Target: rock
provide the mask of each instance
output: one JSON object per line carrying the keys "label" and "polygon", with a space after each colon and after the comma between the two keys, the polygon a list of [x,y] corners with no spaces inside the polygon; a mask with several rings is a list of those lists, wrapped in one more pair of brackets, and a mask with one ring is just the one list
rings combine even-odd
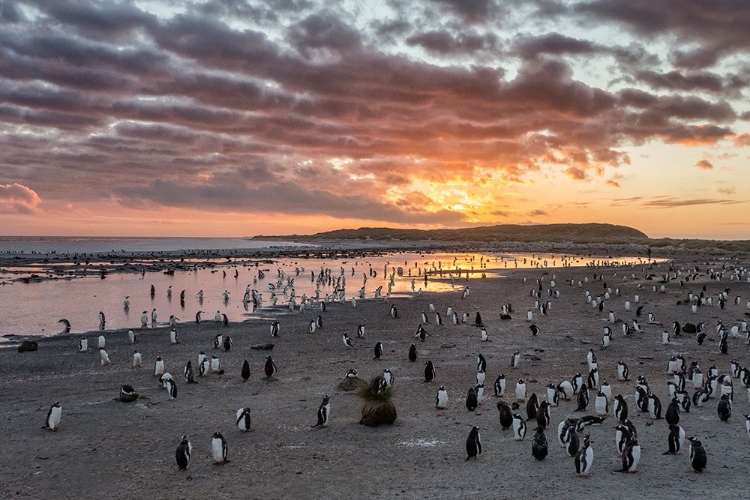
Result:
{"label": "rock", "polygon": [[24,352],[37,351],[38,349],[38,343],[34,341],[32,341],[24,340],[18,347],[18,352]]}
{"label": "rock", "polygon": [[266,344],[258,344],[251,346],[251,349],[256,350],[271,350],[275,347],[273,343],[268,343]]}

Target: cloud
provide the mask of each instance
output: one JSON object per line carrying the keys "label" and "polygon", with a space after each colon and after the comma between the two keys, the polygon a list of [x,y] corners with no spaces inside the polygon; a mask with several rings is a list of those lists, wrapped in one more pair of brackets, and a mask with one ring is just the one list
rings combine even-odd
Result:
{"label": "cloud", "polygon": [[527,216],[532,217],[537,217],[546,216],[549,214],[545,211],[540,209],[536,209],[529,212],[528,212]]}
{"label": "cloud", "polygon": [[704,159],[697,162],[696,162],[695,166],[699,168],[699,169],[708,170],[712,170],[714,167],[712,163],[707,160]]}
{"label": "cloud", "polygon": [[606,181],[606,184],[612,187],[620,188],[621,187],[620,183],[612,179],[610,179]]}
{"label": "cloud", "polygon": [[736,193],[736,188],[732,187],[721,187],[716,190],[721,194],[728,195],[732,195]]}
{"label": "cloud", "polygon": [[428,51],[442,55],[457,54],[469,54],[481,51],[486,51],[495,49],[498,42],[497,38],[492,34],[481,35],[473,33],[465,33],[453,34],[447,31],[429,31],[409,36],[405,41],[407,45],[414,46],[419,46]]}
{"label": "cloud", "polygon": [[736,146],[741,147],[750,146],[750,134],[746,133],[745,133],[737,135],[733,139],[733,141]]}
{"label": "cloud", "polygon": [[37,206],[41,203],[41,199],[37,193],[32,189],[22,184],[14,183],[12,184],[0,184],[0,213],[31,214],[37,212]]}
{"label": "cloud", "polygon": [[586,172],[581,169],[577,167],[569,167],[569,168],[565,170],[565,173],[572,178],[576,180],[583,180],[587,178]]}
{"label": "cloud", "polygon": [[643,203],[642,206],[653,208],[671,208],[704,205],[730,205],[744,203],[745,201],[720,199],[681,199],[670,196],[662,196],[660,197],[656,197]]}

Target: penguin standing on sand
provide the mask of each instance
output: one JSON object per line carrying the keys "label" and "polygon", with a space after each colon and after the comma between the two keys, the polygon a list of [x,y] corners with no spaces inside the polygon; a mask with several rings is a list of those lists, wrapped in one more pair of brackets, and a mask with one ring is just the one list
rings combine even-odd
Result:
{"label": "penguin standing on sand", "polygon": [[597,394],[595,401],[595,410],[597,415],[607,415],[609,412],[609,401],[606,395],[600,390]]}
{"label": "penguin standing on sand", "polygon": [[668,425],[678,425],[680,418],[680,407],[678,399],[675,396],[671,401],[667,407],[665,415],[665,419]]}
{"label": "penguin standing on sand", "polygon": [[79,352],[87,352],[88,348],[88,341],[86,337],[82,337],[79,341]]}
{"label": "penguin standing on sand", "polygon": [[532,393],[529,397],[527,401],[526,407],[527,415],[527,420],[535,420],[536,418],[539,406],[538,397],[536,393]]}
{"label": "penguin standing on sand", "polygon": [[627,364],[621,361],[618,361],[617,368],[617,376],[618,380],[623,381],[628,381],[629,370]]}
{"label": "penguin standing on sand", "polygon": [[247,407],[238,409],[236,415],[236,423],[240,431],[245,432],[250,431],[251,425],[251,409]]}
{"label": "penguin standing on sand", "polygon": [[417,350],[415,344],[412,343],[410,347],[408,357],[411,362],[415,362],[417,358]]}
{"label": "penguin standing on sand", "polygon": [[50,408],[46,416],[45,425],[41,428],[45,429],[47,428],[51,430],[56,432],[58,428],[61,418],[61,406],[59,402],[55,402]]}
{"label": "penguin standing on sand", "polygon": [[229,351],[231,348],[233,344],[233,342],[230,336],[228,335],[224,338],[223,342],[223,346],[225,351]]}
{"label": "penguin standing on sand", "polygon": [[511,361],[511,367],[514,368],[518,368],[520,364],[520,358],[521,360],[520,351],[516,350],[512,356]]}
{"label": "penguin standing on sand", "polygon": [[195,372],[191,361],[188,361],[184,369],[183,374],[185,379],[187,383],[191,384],[192,383],[197,383],[195,380]]}
{"label": "penguin standing on sand", "polygon": [[446,409],[448,405],[448,395],[447,391],[444,386],[440,386],[437,392],[436,397],[436,408],[441,409]]}
{"label": "penguin standing on sand", "polygon": [[108,354],[104,348],[99,348],[100,360],[102,366],[109,365],[111,364]]}
{"label": "penguin standing on sand", "polygon": [[663,453],[665,455],[670,455],[679,454],[684,444],[685,438],[685,432],[683,428],[675,424],[669,425],[670,432],[668,436],[668,444],[669,448],[667,452]]}
{"label": "penguin standing on sand", "polygon": [[393,319],[398,318],[398,313],[397,309],[395,305],[392,305],[389,312],[390,317],[395,318]]}
{"label": "penguin standing on sand", "polygon": [[523,440],[525,437],[527,428],[524,420],[522,416],[518,414],[513,414],[513,419],[512,426],[515,440],[518,441]]}
{"label": "penguin standing on sand", "polygon": [[170,329],[170,343],[173,344],[179,344],[179,341],[178,334],[175,328]]}
{"label": "penguin standing on sand", "polygon": [[358,325],[357,333],[357,337],[359,338],[363,338],[365,334],[365,325],[362,323]]}
{"label": "penguin standing on sand", "polygon": [[330,405],[329,396],[325,395],[318,409],[317,414],[317,423],[311,427],[316,427],[320,426],[327,427],[329,419],[330,413]]}
{"label": "penguin standing on sand", "polygon": [[376,356],[372,359],[380,359],[383,353],[383,347],[382,342],[377,342],[374,348],[374,356]]}
{"label": "penguin standing on sand", "polygon": [[504,395],[506,380],[504,374],[499,374],[494,383],[494,389],[496,397],[501,397]]}
{"label": "penguin standing on sand", "polygon": [[474,387],[470,387],[467,394],[466,399],[466,408],[470,411],[474,411],[476,408],[478,403],[477,400],[477,396]]}
{"label": "penguin standing on sand", "polygon": [[518,400],[522,400],[520,401],[526,400],[527,394],[527,390],[526,385],[523,379],[519,379],[516,384],[515,393],[517,401]]}
{"label": "penguin standing on sand", "polygon": [[432,361],[428,360],[425,365],[424,374],[425,379],[424,382],[431,382],[435,377],[435,369],[433,364]]}
{"label": "penguin standing on sand", "polygon": [[545,429],[549,427],[550,423],[550,414],[549,407],[550,405],[548,401],[542,401],[537,411],[536,419],[538,427]]}
{"label": "penguin standing on sand", "polygon": [[178,465],[179,470],[186,470],[190,462],[191,456],[192,447],[190,442],[187,436],[182,436],[182,439],[176,451],[176,461]]}
{"label": "penguin standing on sand", "polygon": [[513,423],[513,415],[512,411],[511,406],[503,401],[498,401],[497,406],[499,413],[499,419],[501,426],[502,430],[504,431],[512,427]]}
{"label": "penguin standing on sand", "polygon": [[641,448],[636,438],[630,440],[622,454],[622,469],[616,470],[616,472],[624,472],[635,473],[641,457]]}
{"label": "penguin standing on sand", "polygon": [[478,372],[486,372],[487,364],[487,363],[483,355],[481,353],[477,355],[477,360],[476,367]]}
{"label": "penguin standing on sand", "polygon": [[466,442],[467,461],[471,458],[478,458],[482,451],[481,444],[479,428],[480,427],[474,426],[471,430]]}
{"label": "penguin standing on sand", "polygon": [[138,369],[142,367],[142,357],[140,353],[136,350],[134,350],[133,357],[133,367],[134,369]]}
{"label": "penguin standing on sand", "polygon": [[731,418],[732,403],[729,394],[722,395],[717,408],[718,414],[721,421],[727,422]]}
{"label": "penguin standing on sand", "polygon": [[175,399],[177,396],[177,388],[176,384],[172,378],[167,378],[163,383],[164,386],[167,390],[170,399]]}
{"label": "penguin standing on sand", "polygon": [[264,370],[264,372],[266,376],[266,378],[270,378],[277,372],[277,368],[275,364],[270,355],[268,355],[266,359]]}
{"label": "penguin standing on sand", "polygon": [[270,328],[270,333],[272,337],[278,337],[279,335],[280,326],[278,321],[273,321]]}
{"label": "penguin standing on sand", "polygon": [[537,427],[535,435],[532,442],[532,455],[535,459],[539,461],[543,461],[546,457],[548,453],[548,444],[547,439],[544,433],[544,428],[540,426],[541,427]]}
{"label": "penguin standing on sand", "polygon": [[702,444],[695,436],[687,438],[690,444],[690,465],[693,470],[698,473],[702,473],[705,469],[707,465],[707,458],[705,450],[702,446]]}
{"label": "penguin standing on sand", "polygon": [[614,399],[613,408],[616,418],[622,422],[626,420],[628,416],[628,407],[627,403],[622,395],[618,394]]}
{"label": "penguin standing on sand", "polygon": [[250,377],[250,368],[248,360],[244,360],[243,365],[241,371],[241,376],[243,380],[243,382],[247,382]]}
{"label": "penguin standing on sand", "polygon": [[577,401],[578,405],[575,411],[585,411],[589,403],[589,399],[588,390],[586,384],[582,384],[578,394],[578,398]]}
{"label": "penguin standing on sand", "polygon": [[588,477],[592,468],[594,456],[593,450],[590,445],[590,437],[587,435],[584,439],[583,446],[575,457],[575,463],[576,473],[581,477]]}
{"label": "penguin standing on sand", "polygon": [[229,462],[227,458],[228,454],[228,448],[226,440],[220,432],[215,432],[212,437],[211,445],[212,455],[213,460],[216,465],[223,465]]}

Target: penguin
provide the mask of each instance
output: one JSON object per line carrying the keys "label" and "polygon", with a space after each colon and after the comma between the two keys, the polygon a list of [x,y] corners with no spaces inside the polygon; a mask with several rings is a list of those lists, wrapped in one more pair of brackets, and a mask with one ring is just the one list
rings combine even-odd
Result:
{"label": "penguin", "polygon": [[415,344],[412,343],[410,347],[408,355],[408,359],[412,362],[415,362],[417,358],[417,352]]}
{"label": "penguin", "polygon": [[195,320],[196,324],[200,324],[202,320],[201,315],[204,312],[202,311],[197,311],[195,315]]}
{"label": "penguin", "polygon": [[170,329],[170,343],[173,344],[179,344],[179,341],[178,334],[175,328]]}
{"label": "penguin", "polygon": [[520,364],[520,358],[521,360],[520,351],[516,350],[512,356],[511,358],[511,362],[510,364],[512,368],[518,368]]}
{"label": "penguin", "polygon": [[511,406],[503,401],[498,401],[497,406],[499,413],[499,419],[501,426],[502,430],[504,431],[512,427],[514,419],[512,411]]}
{"label": "penguin", "polygon": [[395,318],[393,319],[398,318],[398,313],[397,309],[395,305],[392,305],[389,312],[390,317]]}
{"label": "penguin", "polygon": [[526,385],[523,380],[524,379],[519,379],[517,383],[516,384],[515,393],[516,399],[521,401],[526,400],[527,394],[527,390]]}
{"label": "penguin", "polygon": [[359,338],[363,338],[365,334],[365,324],[362,323],[358,325],[357,333],[357,337]]}
{"label": "penguin", "polygon": [[212,373],[216,373],[220,375],[224,373],[224,371],[221,367],[221,363],[219,357],[216,355],[212,355],[211,361],[210,364],[210,369]]}
{"label": "penguin", "polygon": [[615,398],[613,405],[614,415],[615,413],[616,418],[622,422],[627,420],[628,414],[628,407],[627,403],[622,395],[618,394]]}
{"label": "penguin", "polygon": [[188,361],[183,371],[183,375],[187,383],[197,383],[195,380],[195,372],[193,368],[192,363],[191,361]]}
{"label": "penguin", "polygon": [[726,422],[730,419],[731,415],[732,405],[729,395],[725,394],[726,395],[721,396],[717,409],[720,420]]}
{"label": "penguin", "polygon": [[661,419],[661,412],[662,408],[661,403],[658,397],[653,394],[648,394],[648,411],[652,420],[656,420]]}
{"label": "penguin", "polygon": [[477,357],[477,361],[476,366],[478,372],[486,372],[487,365],[486,361],[484,357],[480,352]]}
{"label": "penguin", "polygon": [[557,387],[558,392],[564,400],[569,400],[575,394],[575,390],[573,386],[570,381],[562,381]]}
{"label": "penguin", "polygon": [[598,391],[595,401],[595,408],[596,414],[601,416],[608,415],[609,411],[609,401],[606,395],[600,390]]}
{"label": "penguin", "polygon": [[157,323],[158,314],[156,308],[153,308],[151,313],[151,317],[152,327],[156,327]]}
{"label": "penguin", "polygon": [[588,390],[586,384],[582,384],[578,394],[578,398],[577,401],[578,405],[575,411],[585,411],[589,403],[589,399]]}
{"label": "penguin", "polygon": [[467,457],[466,459],[467,461],[472,458],[478,458],[478,455],[481,455],[482,450],[480,436],[479,427],[473,426],[467,439],[466,444]]}
{"label": "penguin", "polygon": [[597,363],[597,359],[595,354],[593,350],[593,348],[590,348],[587,354],[587,361],[589,369],[590,370],[594,369],[593,368],[598,366]]}
{"label": "penguin", "polygon": [[477,372],[476,377],[476,382],[475,380],[476,385],[481,385],[483,388],[486,375],[485,371],[481,370]]}
{"label": "penguin", "polygon": [[136,333],[132,330],[128,330],[128,337],[131,344],[138,342],[138,341]]}
{"label": "penguin", "polygon": [[600,389],[602,393],[606,396],[608,401],[612,401],[612,390],[610,384],[606,380],[600,385]]}
{"label": "penguin", "polygon": [[377,342],[374,348],[374,360],[380,359],[383,353],[383,347],[382,342]]}
{"label": "penguin", "polygon": [[504,374],[500,374],[496,379],[493,385],[496,397],[501,397],[504,395],[506,380]]}
{"label": "penguin", "polygon": [[665,415],[665,419],[668,425],[677,425],[680,420],[680,407],[679,402],[675,396],[671,401],[667,407]]}
{"label": "penguin", "polygon": [[386,368],[383,373],[383,377],[386,382],[387,388],[388,388],[392,387],[395,381],[395,378],[390,369]]}
{"label": "penguin", "polygon": [[421,322],[424,323],[429,323],[428,317],[426,313],[424,312],[422,312],[421,315]]}
{"label": "penguin", "polygon": [[233,344],[233,342],[230,336],[228,335],[224,338],[223,342],[223,346],[225,351],[229,351],[231,348]]}
{"label": "penguin", "polygon": [[164,385],[167,390],[170,399],[175,399],[177,396],[177,388],[176,384],[172,378],[171,378],[164,380]]}
{"label": "penguin", "polygon": [[746,414],[743,416],[746,418],[745,427],[746,425],[746,430],[748,434],[749,439],[750,437],[750,415]]}
{"label": "penguin", "polygon": [[98,348],[102,349],[105,348],[106,344],[106,339],[104,335],[102,333],[98,338]]}
{"label": "penguin", "polygon": [[248,361],[244,360],[241,370],[241,376],[243,380],[243,382],[247,382],[249,380],[250,376],[250,366]]}
{"label": "penguin", "polygon": [[692,469],[697,473],[702,473],[705,469],[707,465],[707,458],[705,450],[702,446],[702,444],[696,437],[692,436],[688,438],[690,445],[690,464]]}
{"label": "penguin", "polygon": [[595,367],[589,372],[587,380],[588,382],[588,386],[590,389],[594,389],[598,388],[599,382],[599,377],[598,368]]}
{"label": "penguin", "polygon": [[593,450],[590,445],[590,437],[587,435],[584,439],[583,446],[579,452],[575,456],[575,463],[576,473],[581,477],[588,477],[592,468],[594,456]]}
{"label": "penguin", "polygon": [[539,461],[543,461],[547,457],[548,451],[548,444],[547,439],[544,433],[544,428],[540,426],[536,428],[536,432],[532,442],[532,455],[535,459]]}
{"label": "penguin", "polygon": [[555,406],[555,407],[559,406],[559,401],[560,397],[556,387],[552,384],[549,384],[546,389],[547,397],[547,401],[550,406]]}
{"label": "penguin", "polygon": [[575,426],[571,426],[567,428],[566,435],[564,439],[566,443],[566,452],[569,457],[576,457],[580,450],[580,443],[578,435]]}
{"label": "penguin", "polygon": [[317,414],[317,423],[311,427],[318,427],[320,426],[327,427],[329,421],[330,413],[330,400],[329,396],[325,395],[318,409]]}
{"label": "penguin", "polygon": [[618,454],[622,455],[626,448],[628,443],[634,438],[633,434],[630,428],[623,424],[619,424],[615,429],[615,442],[618,452]]}
{"label": "penguin", "polygon": [[641,454],[641,448],[636,439],[630,440],[622,454],[622,469],[616,470],[616,472],[626,472],[633,473],[637,472],[637,467],[639,463]]}
{"label": "penguin", "polygon": [[512,424],[514,435],[515,440],[518,441],[523,440],[525,437],[527,428],[523,418],[517,414],[513,414],[513,420]]}
{"label": "penguin", "polygon": [[178,465],[179,470],[186,470],[190,462],[191,456],[192,447],[190,442],[187,436],[182,436],[181,442],[178,446],[176,452],[176,461]]}
{"label": "penguin", "polygon": [[527,401],[526,407],[527,415],[527,420],[534,420],[536,419],[539,406],[538,396],[533,392],[529,397]]}
{"label": "penguin", "polygon": [[483,326],[482,326],[480,331],[481,339],[482,342],[486,342],[490,341],[488,335],[488,333],[485,327]]}
{"label": "penguin", "polygon": [[111,363],[108,354],[104,348],[99,348],[100,360],[101,366],[110,365]]}
{"label": "penguin", "polygon": [[707,402],[709,397],[705,390],[699,389],[694,392],[692,397],[692,401],[694,406],[698,407],[702,407],[703,403]]}
{"label": "penguin", "polygon": [[443,323],[442,318],[439,312],[436,312],[435,315],[435,323],[439,326],[443,326]]}
{"label": "penguin", "polygon": [[66,319],[65,318],[58,320],[58,324],[59,323],[63,324],[64,329],[62,333],[70,333],[71,327],[71,323]]}
{"label": "penguin", "polygon": [[581,374],[579,373],[578,373],[573,377],[572,382],[573,394],[578,394],[584,384],[583,383],[583,379]]}
{"label": "penguin", "polygon": [[273,321],[270,327],[270,331],[271,337],[279,337],[280,325],[278,321]]}
{"label": "penguin", "polygon": [[79,352],[87,352],[88,350],[88,341],[86,337],[82,337],[79,341]]}
{"label": "penguin", "polygon": [[316,332],[317,328],[317,324],[315,320],[311,320],[309,324],[308,331],[308,333],[312,334]]}
{"label": "penguin", "polygon": [[668,438],[668,443],[669,447],[668,451],[663,453],[663,455],[670,455],[679,454],[683,446],[685,439],[685,432],[683,428],[676,424],[672,424],[669,426],[670,432]]}
{"label": "penguin", "polygon": [[140,319],[141,323],[141,328],[146,328],[148,325],[148,311],[144,310],[141,315]]}
{"label": "penguin", "polygon": [[265,374],[267,379],[271,378],[277,371],[277,368],[275,364],[270,355],[268,355],[265,362],[264,372]]}
{"label": "penguin", "polygon": [[535,324],[533,324],[529,326],[529,330],[530,330],[533,336],[537,336],[540,332],[540,331],[539,327]]}
{"label": "penguin", "polygon": [[423,343],[425,340],[427,335],[428,335],[426,331],[423,327],[421,323],[420,323],[417,328],[414,335],[414,338],[419,338]]}
{"label": "penguin", "polygon": [[466,408],[470,411],[474,411],[478,405],[476,392],[474,387],[470,387],[467,393],[466,400],[465,405],[466,403]]}
{"label": "penguin", "polygon": [[226,440],[220,432],[215,432],[212,437],[211,445],[212,455],[213,460],[216,465],[223,465],[229,462],[227,458],[228,454],[228,448]]}
{"label": "penguin", "polygon": [[425,379],[424,382],[430,382],[435,379],[435,374],[436,374],[434,366],[431,360],[428,360],[425,364],[424,375]]}
{"label": "penguin", "polygon": [[207,375],[210,371],[210,361],[204,354],[202,358],[199,356],[200,361],[199,364],[199,376],[203,377]]}
{"label": "penguin", "polygon": [[437,392],[436,397],[436,409],[446,409],[448,406],[448,395],[447,391],[444,386],[440,386]]}
{"label": "penguin", "polygon": [[537,411],[536,420],[538,427],[545,429],[549,427],[551,419],[550,418],[550,412],[549,407],[550,405],[548,401],[542,401]]}
{"label": "penguin", "polygon": [[351,340],[348,336],[346,332],[344,332],[342,336],[342,340],[345,346],[352,349],[353,345]]}
{"label": "penguin", "polygon": [[133,357],[133,367],[134,369],[138,369],[142,367],[142,357],[140,353],[136,350],[134,350]]}
{"label": "penguin", "polygon": [[726,338],[722,337],[720,341],[719,347],[721,354],[728,354],[728,343]]}
{"label": "penguin", "polygon": [[61,406],[59,402],[54,402],[51,406],[48,412],[43,429],[49,429],[56,432],[58,428],[61,418]]}
{"label": "penguin", "polygon": [[214,341],[214,349],[219,349],[223,344],[223,335],[220,333],[215,336]]}

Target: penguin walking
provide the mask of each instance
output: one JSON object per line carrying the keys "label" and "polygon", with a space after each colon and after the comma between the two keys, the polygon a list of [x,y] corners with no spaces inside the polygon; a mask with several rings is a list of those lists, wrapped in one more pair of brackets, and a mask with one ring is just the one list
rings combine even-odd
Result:
{"label": "penguin walking", "polygon": [[702,473],[705,469],[707,465],[707,458],[705,450],[702,446],[702,444],[696,437],[692,436],[688,438],[690,445],[690,464],[692,469],[697,473]]}
{"label": "penguin walking", "polygon": [[537,324],[533,324],[529,326],[529,330],[530,330],[533,336],[538,336],[539,332],[540,334],[540,329]]}
{"label": "penguin walking", "polygon": [[49,429],[56,432],[58,428],[61,418],[61,407],[60,402],[54,402],[51,406],[48,412],[43,429]]}
{"label": "penguin walking", "polygon": [[228,448],[226,440],[220,432],[215,432],[212,437],[211,445],[212,457],[213,460],[216,465],[223,465],[229,462],[228,458]]}
{"label": "penguin walking", "polygon": [[479,454],[480,456],[482,451],[480,436],[479,427],[473,426],[467,439],[466,444],[466,448],[467,456],[466,460],[473,458],[477,459]]}
{"label": "penguin walking", "polygon": [[223,334],[219,333],[215,336],[214,341],[214,349],[219,349],[223,344]]}
{"label": "penguin walking", "polygon": [[197,383],[195,380],[195,372],[191,361],[188,361],[183,371],[183,375],[187,383],[191,384],[192,383]]}
{"label": "penguin walking", "polygon": [[250,366],[248,361],[244,360],[241,370],[241,376],[243,380],[243,382],[247,382],[249,380],[250,376]]}
{"label": "penguin walking", "polygon": [[269,379],[277,372],[277,368],[273,360],[269,354],[266,359],[264,370],[267,379]]}
{"label": "penguin walking", "polygon": [[526,434],[527,428],[526,424],[523,418],[518,414],[513,414],[513,419],[512,426],[515,440],[520,441],[524,439]]}
{"label": "penguin walking", "polygon": [[280,325],[278,321],[273,321],[270,327],[270,331],[271,337],[279,337]]}
{"label": "penguin walking", "polygon": [[536,420],[537,414],[539,407],[538,397],[536,393],[532,393],[529,397],[527,401],[526,407],[527,415],[527,420]]}
{"label": "penguin walking", "polygon": [[583,446],[575,456],[575,463],[576,473],[581,477],[589,477],[592,468],[594,456],[593,450],[591,446],[590,437],[587,435],[584,439]]}
{"label": "penguin walking", "polygon": [[176,452],[176,461],[178,465],[179,470],[186,470],[190,463],[192,447],[190,442],[187,436],[182,436],[181,442],[178,446]]}
{"label": "penguin walking", "polygon": [[487,363],[485,358],[484,357],[480,352],[477,357],[477,359],[476,368],[478,372],[486,372],[487,367]]}
{"label": "penguin walking", "polygon": [[342,341],[346,347],[351,348],[353,347],[353,344],[351,340],[348,336],[346,332],[344,332],[342,336]]}
{"label": "penguin walking", "polygon": [[383,373],[383,377],[386,383],[387,388],[388,388],[392,387],[395,381],[395,378],[393,374],[390,369],[386,368]]}
{"label": "penguin walking", "polygon": [[486,342],[490,341],[487,330],[484,326],[482,326],[480,332],[480,337],[482,342]]}
{"label": "penguin walking", "polygon": [[393,319],[398,318],[398,313],[397,309],[395,305],[392,305],[389,312],[390,317],[395,318]]}
{"label": "penguin walking", "polygon": [[206,357],[208,356],[202,355],[204,356],[200,359],[199,366],[199,376],[204,377],[210,372],[210,360]]}
{"label": "penguin walking", "polygon": [[425,379],[424,382],[431,382],[435,377],[435,368],[431,360],[428,360],[425,365],[424,374]]}
{"label": "penguin walking", "polygon": [[626,472],[633,473],[637,472],[637,467],[639,463],[641,455],[641,448],[636,439],[631,439],[628,443],[622,454],[622,469],[616,470],[616,472]]}
{"label": "penguin walking", "polygon": [[651,393],[648,397],[648,411],[651,419],[656,420],[661,419],[661,414],[662,408],[661,403],[658,397]]}
{"label": "penguin walking", "polygon": [[446,409],[448,406],[448,395],[447,391],[444,386],[440,386],[437,392],[436,397],[436,409]]}
{"label": "penguin walking", "polygon": [[329,419],[330,413],[330,403],[329,396],[325,395],[318,409],[317,414],[317,423],[311,427],[318,427],[320,426],[327,427]]}
{"label": "penguin walking", "polygon": [[100,360],[101,366],[110,365],[111,363],[107,351],[103,348],[99,348]]}
{"label": "penguin walking", "polygon": [[668,451],[663,453],[665,455],[672,455],[679,454],[684,444],[685,438],[685,432],[683,428],[675,424],[671,424],[669,427],[670,432],[668,436],[668,444],[669,448]]}
{"label": "penguin walking", "polygon": [[128,330],[128,337],[131,344],[138,342],[137,336],[135,332],[131,329],[132,330]]}
{"label": "penguin walking", "polygon": [[532,442],[532,455],[535,459],[539,461],[543,461],[547,457],[548,451],[548,444],[547,439],[544,433],[544,428],[540,426],[536,428],[536,432]]}
{"label": "penguin walking", "polygon": [[374,360],[380,359],[383,353],[383,347],[382,342],[377,342],[374,348]]}
{"label": "penguin walking", "polygon": [[551,419],[550,416],[550,411],[549,409],[550,405],[548,401],[542,401],[537,411],[536,420],[538,428],[539,427],[546,429],[549,427]]}
{"label": "penguin walking", "polygon": [[476,408],[478,403],[477,398],[476,392],[474,387],[470,387],[467,393],[465,405],[468,410],[473,412]]}

